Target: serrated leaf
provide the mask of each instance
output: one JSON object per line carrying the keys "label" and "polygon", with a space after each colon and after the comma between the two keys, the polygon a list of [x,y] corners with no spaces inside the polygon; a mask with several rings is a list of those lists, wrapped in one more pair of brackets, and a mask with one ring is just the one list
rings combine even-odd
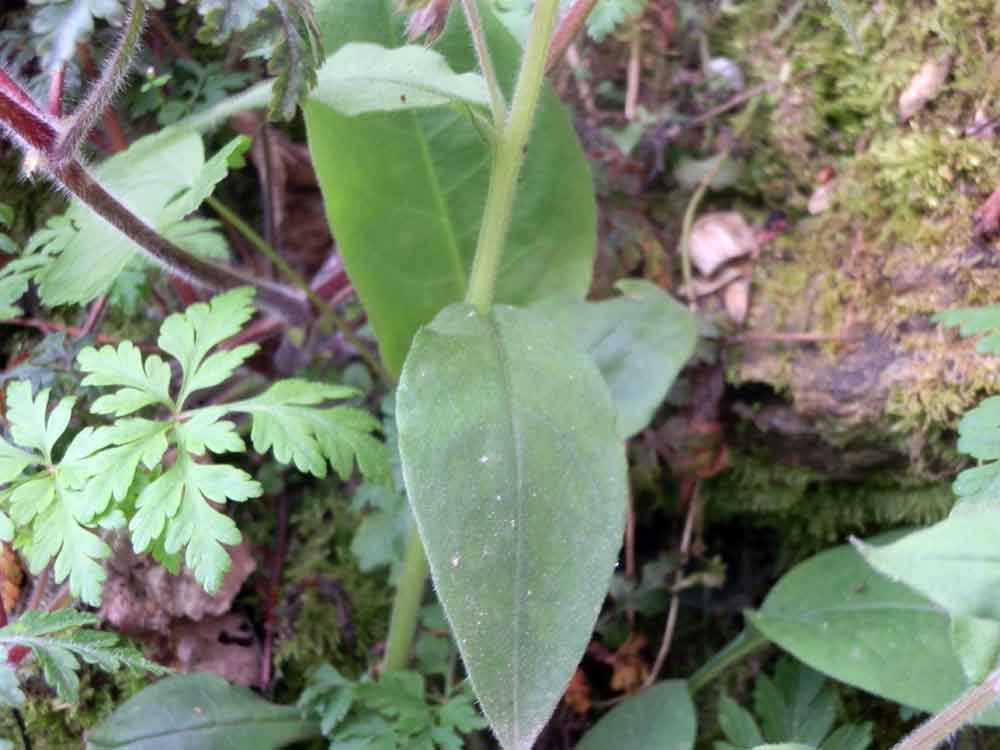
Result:
{"label": "serrated leaf", "polygon": [[696,715],[686,682],[682,680],[670,680],[660,682],[627,699],[602,718],[581,740],[577,746],[577,750],[686,750],[693,748],[696,734]]}
{"label": "serrated leaf", "polygon": [[245,472],[231,466],[194,463],[186,452],[179,452],[177,463],[146,487],[136,501],[136,512],[129,525],[135,551],[147,551],[162,536],[164,552],[171,555],[185,549],[185,563],[193,571],[198,582],[210,593],[217,592],[230,565],[230,558],[223,545],[235,545],[241,541],[241,534],[232,520],[212,507],[208,501],[220,503],[228,501],[240,502],[262,494],[262,487]]}
{"label": "serrated leaf", "polygon": [[953,515],[934,525],[911,533],[888,545],[877,546],[856,542],[857,546],[869,564],[893,580],[908,585],[955,616],[967,616],[998,620],[1000,616],[1000,602],[995,595],[1000,582],[1000,557],[996,555],[997,541],[1000,536],[1000,509],[984,508]]}
{"label": "serrated leaf", "polygon": [[934,316],[932,320],[942,325],[959,327],[960,334],[966,337],[985,333],[990,334],[981,339],[976,347],[978,351],[988,354],[1000,354],[1000,305],[993,305],[976,308],[958,308],[942,312]]}
{"label": "serrated leaf", "polygon": [[1000,621],[964,616],[954,616],[951,621],[951,639],[957,657],[970,684],[979,685],[995,667],[1000,659]]}
{"label": "serrated leaf", "polygon": [[88,466],[93,475],[92,482],[96,482],[118,501],[123,501],[134,480],[136,472],[140,464],[151,470],[159,465],[168,448],[167,433],[171,424],[143,419],[118,419],[114,425],[103,428],[102,438],[110,447],[96,453],[87,460]]}
{"label": "serrated leaf", "polygon": [[[847,544],[817,555],[793,569],[776,584],[758,611],[748,613],[749,621],[765,636],[807,664],[833,678],[922,711],[937,712],[967,688],[966,678],[952,650],[949,619],[945,612],[903,584],[894,583],[875,571]],[[1000,725],[1000,709],[994,707],[976,717],[976,723]],[[899,537],[896,533],[871,541],[876,543]]]}
{"label": "serrated leaf", "polygon": [[[117,196],[129,209],[157,231],[170,233],[183,218],[180,210],[190,205],[181,195],[205,194],[213,178],[219,176],[218,164],[207,167],[200,135],[189,133],[166,139],[149,136],[137,141],[125,151],[115,155],[94,169],[95,176],[107,190]],[[33,244],[43,251],[56,257],[35,275],[43,302],[50,306],[86,302],[106,292],[129,262],[138,257],[139,250],[133,242],[78,201],[74,200],[67,212],[55,222],[50,221],[47,228]]]}
{"label": "serrated leaf", "polygon": [[208,303],[195,303],[182,312],[172,314],[162,324],[157,345],[180,362],[183,378],[176,402],[182,408],[192,391],[222,382],[240,364],[257,349],[252,344],[208,356],[213,347],[238,333],[254,313],[252,302],[255,291],[249,287],[241,287],[213,297]]}
{"label": "serrated leaf", "polygon": [[99,397],[91,406],[93,413],[125,416],[151,404],[160,404],[171,407],[173,403],[169,391],[171,375],[170,367],[158,355],[148,355],[144,361],[140,351],[131,341],[122,341],[117,348],[110,345],[97,349],[89,347],[81,351],[77,359],[80,369],[87,374],[81,384],[85,386],[118,386],[118,390],[111,394]]}
{"label": "serrated leaf", "polygon": [[421,45],[409,45],[392,49],[369,43],[348,43],[327,59],[317,74],[318,83],[310,98],[346,115],[355,115],[373,112],[440,106],[458,101],[489,108],[489,97],[484,79],[476,73],[455,73],[441,54]]}
{"label": "serrated leaf", "polygon": [[639,15],[645,8],[647,0],[599,0],[587,18],[587,28],[589,36],[596,41],[600,42],[607,36],[619,29],[621,25]]}
{"label": "serrated leaf", "polygon": [[304,719],[297,708],[269,703],[248,689],[229,684],[214,674],[192,674],[168,677],[145,689],[121,705],[106,720],[86,734],[87,750],[236,750],[253,747],[257,750],[269,750],[318,736],[318,722]]}
{"label": "serrated leaf", "polygon": [[270,0],[198,0],[197,7],[204,20],[204,24],[197,34],[200,41],[218,45],[226,41],[232,34],[246,29],[255,22],[260,12],[269,5]]}
{"label": "serrated leaf", "polygon": [[49,414],[48,405],[50,389],[42,389],[37,396],[33,397],[31,384],[23,381],[12,381],[7,388],[7,417],[10,423],[11,436],[18,445],[36,450],[42,454],[47,461],[51,461],[53,446],[67,428],[74,400],[72,397],[65,397]]}
{"label": "serrated leaf", "polygon": [[34,13],[31,20],[31,30],[38,38],[36,44],[45,57],[45,68],[51,70],[59,67],[75,57],[76,51],[76,44],[87,39],[93,31],[95,18],[111,21],[118,21],[124,14],[124,6],[121,0],[69,0],[65,2],[48,2]]}
{"label": "serrated leaf", "polygon": [[274,0],[257,26],[269,25],[281,31],[271,35],[270,43],[259,44],[253,54],[265,57],[268,61],[268,72],[276,77],[269,105],[269,118],[289,120],[294,116],[298,105],[317,83],[317,68],[322,64],[325,55],[321,36],[309,0]]}
{"label": "serrated leaf", "polygon": [[[528,311],[499,305],[484,316],[468,305],[450,305],[417,335],[397,392],[397,421],[405,481],[436,586],[481,705],[506,750],[527,750],[543,727],[571,677],[589,639],[615,564],[623,530],[626,467],[622,442],[616,433],[614,407],[598,370],[545,320]],[[577,539],[588,539],[586,555],[581,555]]]}
{"label": "serrated leaf", "polygon": [[[371,321],[388,369],[398,374],[415,331],[447,305],[464,299],[489,179],[491,151],[465,111],[449,107],[401,112],[380,112],[348,117],[311,98],[304,107],[310,151],[320,180],[326,209],[348,272]],[[596,247],[596,216],[592,180],[567,112],[548,87],[543,91],[516,202],[497,290],[498,302],[523,305],[552,295],[583,299],[589,287]],[[406,43],[393,0],[322,0],[315,5],[326,48],[334,53],[348,42],[367,42],[394,49]],[[519,67],[521,48],[484,3],[480,13],[502,89],[509,95]],[[461,10],[455,5],[445,30],[434,46],[458,75],[479,68]]]}
{"label": "serrated leaf", "polygon": [[275,382],[268,390],[256,397],[227,405],[229,411],[247,413],[252,416],[251,440],[256,451],[263,454],[272,449],[276,459],[283,463],[294,463],[298,469],[322,477],[327,474],[327,462],[342,479],[349,479],[356,461],[362,474],[371,481],[387,481],[389,473],[384,445],[371,434],[381,429],[380,423],[368,413],[351,407],[314,408],[325,402],[343,399],[359,395],[355,389],[294,379]]}
{"label": "serrated leaf", "polygon": [[548,319],[562,328],[595,363],[607,382],[617,409],[619,433],[625,438],[633,436],[648,425],[683,366],[693,353],[697,338],[697,321],[689,311],[656,286],[643,280],[622,280],[616,285],[623,295],[619,298],[598,302],[547,300],[534,306]]}

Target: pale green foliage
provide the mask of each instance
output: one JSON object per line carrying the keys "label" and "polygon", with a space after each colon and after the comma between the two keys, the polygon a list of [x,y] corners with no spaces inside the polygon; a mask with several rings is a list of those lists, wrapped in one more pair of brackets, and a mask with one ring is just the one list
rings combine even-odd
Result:
{"label": "pale green foliage", "polygon": [[[166,318],[157,345],[179,363],[180,383],[173,388],[170,367],[158,354],[144,357],[132,342],[83,350],[77,359],[86,385],[113,389],[93,402],[92,413],[117,417],[113,425],[79,430],[56,461],[54,447],[69,425],[74,399],[65,398],[48,414],[48,390],[33,398],[29,383],[13,382],[7,391],[12,443],[0,439],[0,483],[7,483],[0,496],[10,516],[0,513],[0,532],[22,550],[35,573],[55,555],[55,579],[69,578],[72,592],[91,604],[99,603],[104,573],[100,563],[111,551],[95,532],[98,527],[128,526],[136,552],[149,551],[174,570],[182,556],[207,591],[217,590],[230,563],[224,545],[238,544],[242,536],[231,519],[212,505],[243,501],[261,495],[261,485],[243,470],[229,465],[206,462],[209,454],[241,453],[247,449],[227,412],[251,415],[251,440],[258,451],[273,450],[276,458],[322,478],[330,465],[343,479],[351,474],[355,462],[367,478],[381,482],[389,475],[383,445],[371,434],[379,429],[378,421],[359,409],[325,404],[357,395],[353,389],[298,380],[280,380],[259,396],[226,405],[187,409],[192,394],[222,384],[258,348],[254,344],[219,350],[218,345],[238,333],[252,314],[253,289],[241,287]],[[151,475],[131,504],[129,494],[139,470]],[[160,467],[171,448],[176,456],[166,469]]]}
{"label": "pale green foliage", "polygon": [[[159,665],[147,660],[134,648],[120,644],[118,635],[93,629],[100,622],[95,615],[67,609],[50,612],[34,610],[27,612],[15,621],[0,629],[0,646],[5,652],[16,646],[29,648],[42,672],[44,679],[57,693],[60,699],[67,702],[76,702],[79,695],[79,671],[81,661],[95,665],[105,672],[114,672],[124,668],[162,674],[168,671]],[[15,670],[3,666],[0,670],[0,703],[17,706],[25,698],[18,688]]]}
{"label": "pale green foliage", "polygon": [[587,29],[590,36],[597,41],[601,41],[608,35],[615,31],[624,23],[638,16],[645,8],[647,0],[599,0],[587,20]]}
{"label": "pale green foliage", "polygon": [[270,116],[288,120],[294,116],[298,102],[316,85],[316,71],[324,58],[321,36],[312,11],[310,0],[199,0],[198,9],[206,21],[199,33],[199,39],[218,45],[227,41],[234,33],[247,32],[248,57],[260,57],[268,61],[268,72],[276,77],[270,105]]}
{"label": "pale green foliage", "polygon": [[[31,0],[31,5],[42,5],[31,18],[31,32],[37,36],[33,41],[35,47],[44,57],[44,68],[49,69],[57,68],[75,56],[76,44],[87,40],[94,31],[96,21],[103,20],[117,25],[121,23],[128,4],[126,0]],[[145,0],[146,4],[153,9],[163,9],[163,0]]]}
{"label": "pale green foliage", "polygon": [[[200,255],[218,255],[224,251],[224,243],[215,231],[217,223],[202,219],[186,219],[227,175],[229,167],[242,164],[241,155],[249,146],[249,139],[241,136],[232,140],[206,162],[201,136],[187,133],[165,143],[154,136],[142,139],[96,168],[95,173],[104,186],[151,226],[189,252]],[[43,304],[51,306],[86,302],[106,292],[126,266],[137,260],[138,250],[134,243],[78,201],[74,201],[66,213],[55,217],[33,236],[21,255],[0,271],[0,313],[9,318],[20,312],[11,306],[27,289],[29,282],[37,284]]]}
{"label": "pale green foliage", "polygon": [[406,541],[411,524],[411,516],[405,495],[383,485],[364,484],[352,496],[352,509],[361,515],[362,519],[358,527],[351,545],[351,550],[355,556],[362,571],[368,571],[386,566],[390,566],[390,581],[395,581],[398,575],[398,569],[403,557]]}
{"label": "pale green foliage", "polygon": [[299,701],[300,706],[319,717],[323,734],[329,738],[331,748],[358,747],[377,747],[383,750],[403,750],[411,748],[422,748],[428,750],[461,750],[464,746],[462,735],[484,728],[488,724],[474,709],[474,698],[466,683],[442,701],[432,701],[426,693],[423,675],[410,671],[389,672],[381,676],[377,682],[348,680],[330,665],[323,665],[314,675]]}
{"label": "pale green foliage", "polygon": [[686,682],[682,680],[664,680],[627,698],[601,719],[581,740],[577,746],[578,750],[648,750],[653,747],[662,750],[690,750],[694,747],[697,723],[694,706]]}
{"label": "pale green foliage", "polygon": [[724,694],[719,703],[719,724],[727,740],[715,742],[715,750],[750,750],[763,744],[784,743],[799,743],[824,750],[867,750],[871,743],[871,725],[867,723],[859,725],[846,725],[833,730],[838,703],[836,690],[826,682],[823,675],[792,659],[784,658],[777,663],[773,679],[762,673],[756,679],[753,696],[755,710],[760,721],[756,721],[752,714]]}

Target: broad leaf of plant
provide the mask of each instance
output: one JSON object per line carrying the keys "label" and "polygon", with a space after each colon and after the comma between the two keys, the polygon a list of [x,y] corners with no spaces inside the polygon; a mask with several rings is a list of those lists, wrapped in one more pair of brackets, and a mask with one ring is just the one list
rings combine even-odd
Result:
{"label": "broad leaf of plant", "polygon": [[616,286],[622,293],[622,297],[600,302],[546,300],[535,307],[540,313],[566,331],[581,351],[588,354],[606,379],[618,412],[618,430],[625,439],[647,427],[680,370],[694,351],[697,337],[697,321],[689,311],[656,286],[643,280],[621,280]]}
{"label": "broad leaf of plant", "polygon": [[857,543],[867,562],[877,570],[895,581],[908,585],[955,616],[1000,620],[1000,601],[996,594],[1000,581],[1000,557],[997,553],[997,543],[1000,538],[1000,510],[993,508],[981,509],[955,514],[932,526],[913,532],[891,544],[880,546]]}
{"label": "broad leaf of plant", "polygon": [[[466,111],[455,107],[346,116],[317,101],[309,101],[305,108],[309,145],[320,180],[328,215],[350,276],[366,308],[390,371],[399,372],[414,332],[444,307],[463,299],[474,252],[488,181],[491,152]],[[568,115],[551,91],[544,91],[517,199],[497,292],[499,302],[523,304],[552,295],[582,299],[589,286],[596,243],[596,218],[591,178]],[[405,43],[392,0],[324,0],[316,5],[326,49],[333,53],[349,42],[367,42],[393,48]],[[519,64],[521,48],[485,6],[483,18],[501,85],[509,92]],[[475,56],[460,12],[457,7],[435,48],[460,75],[476,69]]]}
{"label": "broad leaf of plant", "polygon": [[190,674],[166,678],[147,688],[117,708],[106,720],[86,734],[87,750],[243,750],[247,748],[271,750],[299,741],[319,736],[319,723],[304,719],[297,707],[272,705],[248,689],[230,684],[216,676],[208,674]]}
{"label": "broad leaf of plant", "polygon": [[418,334],[403,371],[397,397],[397,422],[405,482],[438,592],[481,704],[505,750],[527,750],[552,713],[585,649],[611,577],[623,533],[626,465],[610,396],[598,370],[544,319],[529,311],[500,305],[486,316],[463,304],[449,306]]}
{"label": "broad leaf of plant", "polygon": [[[817,555],[786,574],[771,591],[759,610],[746,613],[750,621],[763,635],[805,663],[835,679],[920,710],[934,713],[952,701],[967,688],[966,678],[952,650],[949,615],[907,587],[876,573],[852,547],[844,545]],[[993,708],[977,716],[976,723],[1000,725],[1000,709]],[[899,537],[895,533],[873,541],[886,541]]]}
{"label": "broad leaf of plant", "polygon": [[682,680],[669,680],[661,682],[627,699],[602,718],[582,739],[577,746],[577,750],[648,750],[652,748],[659,750],[689,750],[693,749],[696,733],[696,715],[686,682]]}
{"label": "broad leaf of plant", "polygon": [[980,684],[1000,661],[1000,621],[974,617],[958,616],[951,619],[951,637],[956,656],[961,664],[970,684]]}
{"label": "broad leaf of plant", "polygon": [[485,108],[490,105],[484,78],[474,73],[458,74],[452,71],[441,54],[420,45],[409,45],[392,49],[369,43],[348,43],[328,58],[318,72],[318,85],[310,98],[345,115],[441,106],[457,100]]}
{"label": "broad leaf of plant", "polygon": [[[166,142],[150,137],[139,140],[126,151],[116,155],[95,169],[95,174],[102,184],[134,212],[159,231],[176,232],[176,225],[210,193],[215,184],[225,176],[225,166],[233,152],[245,146],[244,139],[235,139],[206,164],[201,136],[189,134]],[[62,251],[35,277],[44,303],[50,306],[86,302],[107,291],[119,274],[138,251],[134,243],[116,229],[75,200],[65,214],[66,220],[57,223],[42,251]],[[181,244],[194,252],[203,244],[196,239],[190,243]]]}

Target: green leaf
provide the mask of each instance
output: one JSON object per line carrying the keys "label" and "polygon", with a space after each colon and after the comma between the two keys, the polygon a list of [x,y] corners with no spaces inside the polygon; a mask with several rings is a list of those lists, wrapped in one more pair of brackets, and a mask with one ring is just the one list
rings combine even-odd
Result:
{"label": "green leaf", "polygon": [[86,734],[86,750],[231,750],[253,747],[257,750],[270,750],[319,735],[317,722],[303,719],[297,707],[273,705],[246,688],[229,684],[217,676],[206,674],[190,674],[166,678],[147,688],[120,706],[103,722]]}
{"label": "green leaf", "polygon": [[764,739],[756,722],[750,712],[745,709],[726,695],[722,695],[719,702],[718,713],[719,725],[729,742],[737,748],[751,748],[764,743]]}
{"label": "green leaf", "polygon": [[485,81],[480,75],[473,73],[458,74],[451,70],[441,54],[421,45],[409,45],[393,49],[370,43],[348,43],[327,59],[318,72],[318,85],[310,98],[345,115],[441,106],[460,101],[482,107],[489,107],[489,99]]}
{"label": "green leaf", "polygon": [[619,433],[626,438],[633,436],[649,424],[680,370],[693,353],[697,338],[697,322],[693,314],[656,286],[644,280],[620,280],[616,286],[623,293],[620,298],[599,302],[547,300],[534,306],[540,313],[567,332],[580,350],[588,354],[606,379],[617,409]]}
{"label": "green leaf", "polygon": [[88,469],[105,490],[118,501],[124,500],[132,484],[140,464],[150,470],[156,469],[168,448],[167,432],[170,428],[170,423],[134,418],[117,420],[112,426],[101,428],[101,438],[109,447],[96,453],[87,460]]}
{"label": "green leaf", "polygon": [[314,713],[320,718],[320,728],[323,735],[328,736],[338,727],[345,718],[353,705],[355,683],[344,677],[332,666],[324,663],[311,676],[299,699],[298,706]]}
{"label": "green leaf", "polygon": [[248,287],[241,287],[213,297],[208,303],[197,303],[188,307],[184,312],[171,314],[162,324],[157,345],[180,362],[183,376],[181,388],[176,400],[177,405],[182,408],[191,392],[219,384],[229,377],[238,366],[256,351],[256,345],[246,345],[208,355],[212,348],[238,333],[254,313],[253,304],[254,289]]}
{"label": "green leaf", "polygon": [[[310,151],[319,176],[328,215],[348,271],[371,321],[389,370],[399,372],[415,331],[445,306],[464,299],[488,183],[491,151],[466,113],[450,107],[401,112],[378,112],[349,118],[318,101],[308,101],[305,110]],[[502,303],[525,304],[551,295],[583,299],[589,287],[596,244],[596,215],[590,174],[567,113],[548,88],[542,96],[498,284],[497,299]],[[327,50],[336,51],[349,42],[367,42],[394,49],[405,42],[393,0],[321,0],[315,7]],[[485,6],[481,14],[500,82],[508,96],[520,62],[520,46]],[[475,72],[477,65],[460,10],[456,7],[435,47],[455,73]]]}
{"label": "green leaf", "polygon": [[12,667],[5,664],[0,666],[0,706],[7,708],[18,708],[23,707],[26,701],[26,697],[20,687],[16,672]]}
{"label": "green leaf", "polygon": [[141,552],[148,550],[161,538],[165,554],[172,555],[185,548],[185,561],[201,585],[210,593],[217,592],[232,562],[223,545],[235,545],[241,541],[241,534],[232,520],[212,507],[209,502],[243,501],[262,494],[262,487],[245,472],[230,466],[194,463],[186,452],[179,452],[176,464],[142,491],[136,502],[137,511],[129,525],[135,551]]}
{"label": "green leaf", "polygon": [[755,708],[762,722],[765,738],[772,742],[798,741],[811,746],[818,746],[834,726],[837,708],[837,693],[831,686],[827,685],[822,675],[797,661],[785,658],[778,662],[773,681],[765,675],[760,675],[755,683],[754,698]]}
{"label": "green leaf", "polygon": [[951,636],[956,655],[970,684],[980,684],[1000,661],[1000,622],[983,618],[956,616],[951,619]]}
{"label": "green leaf", "polygon": [[[168,140],[151,136],[138,140],[127,150],[110,158],[94,170],[96,178],[113,194],[157,231],[171,233],[195,205],[185,195],[204,195],[225,172],[215,163],[206,164],[201,136],[197,134],[184,134]],[[49,225],[37,242],[42,252],[56,254],[54,260],[38,271],[36,277],[43,302],[49,306],[86,302],[106,292],[120,273],[139,251],[134,242],[75,199],[65,215]]]}
{"label": "green leaf", "polygon": [[50,414],[48,411],[49,389],[42,389],[36,397],[32,397],[32,388],[30,383],[23,381],[13,381],[7,387],[7,417],[10,423],[10,431],[14,442],[21,446],[39,451],[50,462],[55,442],[61,437],[68,424],[75,399],[71,397],[63,398]]}
{"label": "green leaf", "polygon": [[645,9],[647,0],[599,0],[587,19],[587,29],[590,37],[599,42],[616,30],[623,24],[639,14]]}
{"label": "green leaf", "polygon": [[660,682],[627,699],[601,719],[582,739],[577,746],[577,750],[672,750],[691,750],[694,746],[696,731],[696,715],[685,680],[669,680]]}
{"label": "green leaf", "polygon": [[1000,583],[1000,559],[997,555],[997,541],[1000,536],[1000,510],[992,507],[954,514],[932,526],[911,533],[888,545],[878,546],[855,542],[866,561],[883,574],[898,582],[908,585],[955,616],[968,616],[1000,620],[1000,601],[995,594]]}
{"label": "green leaf", "polygon": [[86,629],[99,623],[96,616],[67,609],[50,612],[35,610],[29,611],[12,623],[0,629],[0,645],[8,649],[14,646],[23,646],[31,649],[41,668],[46,682],[55,689],[61,699],[68,702],[77,702],[79,695],[79,675],[80,659],[108,672],[114,672],[124,668],[161,674],[167,671],[163,667],[147,660],[135,648],[119,646],[117,634]]}
{"label": "green leaf", "polygon": [[[754,628],[805,663],[835,679],[922,711],[935,712],[955,699],[967,686],[965,677],[952,649],[948,615],[907,587],[891,581],[872,570],[852,547],[847,544],[817,555],[786,574],[771,591],[760,609],[747,615]],[[977,717],[977,723],[1000,724],[1000,709],[994,707]],[[888,535],[873,542],[891,539],[898,535]]]}
{"label": "green leaf", "polygon": [[872,740],[872,725],[868,722],[861,724],[846,725],[838,728],[827,737],[820,746],[819,750],[866,750],[870,747]]}
{"label": "green leaf", "polygon": [[985,463],[962,471],[957,477],[952,489],[961,501],[955,510],[975,510],[982,507],[996,507],[1000,502],[1000,463],[995,459],[1000,459],[1000,397],[993,396],[985,399],[964,415],[959,424],[959,434],[958,449]]}
{"label": "green leaf", "polygon": [[994,305],[976,308],[959,308],[939,313],[933,317],[933,321],[946,326],[959,326],[961,336],[967,337],[984,333],[988,335],[981,339],[977,346],[977,350],[985,354],[1000,354],[1000,305]]}
{"label": "green leaf", "polygon": [[140,351],[131,341],[123,341],[115,348],[109,344],[99,349],[89,347],[81,351],[77,359],[80,369],[87,374],[81,384],[85,386],[121,386],[112,394],[102,396],[95,401],[91,408],[94,413],[125,416],[151,404],[173,405],[169,390],[171,375],[170,367],[158,355],[149,355],[144,362]]}
{"label": "green leaf", "polygon": [[528,311],[499,305],[485,317],[466,304],[450,305],[418,334],[402,375],[397,396],[397,419],[404,477],[439,596],[447,614],[483,710],[506,750],[526,750],[546,723],[586,647],[616,561],[623,530],[626,467],[622,442],[616,433],[614,407],[598,370],[545,320]]}
{"label": "green leaf", "polygon": [[357,396],[358,392],[352,388],[293,379],[275,382],[268,390],[256,397],[227,405],[228,411],[249,413],[252,417],[251,439],[255,450],[262,454],[272,449],[276,459],[283,463],[293,462],[300,471],[309,472],[319,477],[326,476],[327,462],[342,479],[349,479],[356,461],[363,475],[372,481],[387,481],[390,472],[384,446],[372,435],[382,427],[376,418],[361,410],[343,406],[321,409],[315,407],[322,403]]}
{"label": "green leaf", "polygon": [[217,45],[227,41],[233,33],[245,30],[256,21],[259,13],[270,4],[270,0],[198,0],[197,7],[204,20],[204,24],[197,34],[200,41]]}
{"label": "green leaf", "polygon": [[352,507],[363,514],[350,547],[361,570],[367,572],[383,566],[391,566],[390,580],[394,581],[398,572],[397,568],[402,559],[411,524],[409,507],[405,497],[388,486],[367,484],[359,487],[352,498]]}

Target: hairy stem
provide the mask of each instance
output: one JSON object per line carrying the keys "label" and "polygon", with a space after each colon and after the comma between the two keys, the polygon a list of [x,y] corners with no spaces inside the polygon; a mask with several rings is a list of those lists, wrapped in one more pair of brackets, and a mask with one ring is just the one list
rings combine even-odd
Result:
{"label": "hairy stem", "polygon": [[111,102],[127,77],[142,34],[146,13],[145,0],[133,0],[126,21],[124,30],[110,60],[105,64],[101,76],[91,87],[86,97],[71,118],[67,128],[60,135],[49,159],[55,167],[67,166],[76,156],[79,148]]}
{"label": "hairy stem", "polygon": [[481,71],[487,84],[490,97],[494,126],[497,130],[502,127],[507,117],[507,108],[503,93],[499,84],[479,14],[477,0],[462,0],[462,5],[475,48]]}
{"label": "hairy stem", "polygon": [[995,702],[1000,696],[1000,670],[992,672],[981,684],[970,689],[895,745],[892,750],[933,750],[956,731],[973,720],[976,716]]}
{"label": "hairy stem", "polygon": [[579,33],[596,4],[598,0],[577,0],[560,22],[553,36],[546,64],[546,72],[550,72],[557,64]]}
{"label": "hairy stem", "polygon": [[496,281],[512,215],[516,190],[543,84],[546,58],[558,8],[558,0],[538,0],[534,10],[528,42],[524,54],[507,121],[497,134],[493,164],[476,253],[472,268],[466,300],[484,313],[492,306]]}
{"label": "hairy stem", "polygon": [[58,142],[58,127],[55,120],[44,113],[13,79],[0,68],[0,123],[12,139],[26,151],[26,163],[33,163],[48,172],[50,177],[137,244],[145,256],[169,272],[213,291],[248,285],[255,287],[260,304],[292,324],[303,324],[312,319],[307,302],[292,290],[244,275],[233,269],[212,263],[189,254],[159,234],[103,188],[75,158],[60,167],[51,163],[50,158]]}

